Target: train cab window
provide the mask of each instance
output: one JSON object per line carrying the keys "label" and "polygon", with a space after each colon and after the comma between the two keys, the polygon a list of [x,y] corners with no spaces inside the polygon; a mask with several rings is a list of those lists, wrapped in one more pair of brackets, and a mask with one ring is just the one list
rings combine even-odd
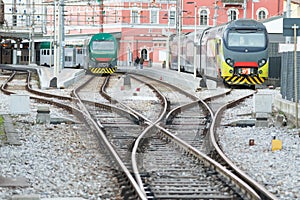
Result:
{"label": "train cab window", "polygon": [[227,46],[230,48],[238,49],[242,48],[246,48],[249,50],[256,50],[264,48],[267,46],[267,41],[265,33],[262,31],[250,31],[246,30],[248,31],[229,31],[227,37]]}
{"label": "train cab window", "polygon": [[115,47],[114,45],[114,41],[110,40],[107,40],[103,41],[93,41],[92,45],[92,49],[96,51],[99,50],[104,50],[113,51]]}

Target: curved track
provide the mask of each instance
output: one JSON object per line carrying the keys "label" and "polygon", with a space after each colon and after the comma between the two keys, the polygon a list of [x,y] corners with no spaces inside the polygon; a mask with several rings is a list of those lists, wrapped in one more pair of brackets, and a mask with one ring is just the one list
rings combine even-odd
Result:
{"label": "curved track", "polygon": [[[173,86],[167,85],[152,79],[132,75],[135,81],[142,85],[153,97],[158,97],[156,101],[151,100],[137,101],[133,98],[129,101],[115,97],[109,94],[110,78],[116,78],[110,76],[100,81],[93,79],[74,90],[71,97],[63,97],[63,100],[53,101],[48,97],[60,99],[59,96],[52,95],[45,98],[35,96],[31,98],[67,108],[81,118],[93,131],[98,138],[101,145],[116,174],[123,189],[122,194],[124,198],[133,199],[273,199],[263,188],[249,182],[242,173],[237,173],[237,169],[229,162],[224,166],[207,156],[212,155],[216,152],[221,155],[222,151],[212,149],[217,147],[217,143],[212,134],[217,123],[220,104],[236,102],[239,98],[226,100],[227,93],[221,94],[223,102],[212,101],[220,95],[202,100]],[[103,84],[99,89],[102,97],[97,95],[91,102],[85,95],[84,88],[93,81]],[[50,95],[41,92],[31,91],[40,96]],[[150,104],[153,112],[149,112],[149,107],[145,106]],[[6,86],[2,86],[3,91],[7,91]],[[28,80],[27,89],[31,88]],[[71,105],[64,105],[61,101]],[[73,102],[72,104],[64,102],[66,101]]]}

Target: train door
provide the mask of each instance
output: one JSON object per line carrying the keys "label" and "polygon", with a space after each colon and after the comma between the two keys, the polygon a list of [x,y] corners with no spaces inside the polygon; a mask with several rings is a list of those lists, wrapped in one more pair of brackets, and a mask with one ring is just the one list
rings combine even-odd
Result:
{"label": "train door", "polygon": [[39,55],[40,65],[46,66],[50,67],[50,66],[54,65],[54,51],[52,47],[51,49],[51,43],[49,42],[41,42],[39,48],[39,53],[40,51]]}
{"label": "train door", "polygon": [[85,51],[84,53],[85,49],[81,46],[80,47],[76,47],[75,52],[76,50],[75,55],[76,53],[76,67],[81,68],[83,66],[85,66],[85,56],[84,58]]}
{"label": "train door", "polygon": [[63,67],[70,68],[75,67],[74,58],[75,60],[74,48],[72,47],[65,47],[65,66]]}
{"label": "train door", "polygon": [[19,62],[21,64],[28,64],[29,60],[29,50],[25,48],[26,49],[22,48],[21,50],[21,54]]}
{"label": "train door", "polygon": [[50,53],[51,55],[50,49],[40,49],[40,65],[51,67],[49,66],[53,64],[53,56],[52,54],[52,59],[51,61],[51,57]]}
{"label": "train door", "polygon": [[184,69],[186,72],[193,73],[194,71],[194,49],[195,51],[194,45],[195,45],[193,40],[194,38],[194,36],[190,37],[188,37],[186,42],[184,42],[186,48],[183,53],[184,53],[186,57],[185,58],[185,64]]}
{"label": "train door", "polygon": [[215,40],[213,39],[209,39],[207,40],[206,49],[206,69],[205,74],[206,74],[211,77],[213,77],[218,78],[216,77],[215,77],[216,65],[216,61]]}
{"label": "train door", "polygon": [[12,49],[3,49],[2,52],[2,63],[5,64],[12,64]]}

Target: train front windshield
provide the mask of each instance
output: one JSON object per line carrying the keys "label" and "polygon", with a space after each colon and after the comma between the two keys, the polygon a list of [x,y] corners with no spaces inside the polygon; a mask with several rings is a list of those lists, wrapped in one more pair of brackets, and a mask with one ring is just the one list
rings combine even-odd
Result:
{"label": "train front windshield", "polygon": [[241,47],[244,47],[251,48],[254,50],[260,50],[266,48],[266,43],[267,45],[266,39],[267,41],[266,36],[264,32],[248,31],[229,31],[227,37],[227,45],[229,49],[236,49],[236,50]]}
{"label": "train front windshield", "polygon": [[114,51],[114,41],[110,40],[112,41],[104,40],[106,41],[101,41],[95,40],[97,41],[93,41],[92,46],[92,50],[97,51]]}

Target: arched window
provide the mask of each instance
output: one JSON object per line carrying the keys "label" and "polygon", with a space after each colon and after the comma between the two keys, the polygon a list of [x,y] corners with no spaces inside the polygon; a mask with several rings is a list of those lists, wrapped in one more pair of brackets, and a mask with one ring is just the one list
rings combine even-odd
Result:
{"label": "arched window", "polygon": [[256,12],[257,19],[259,20],[266,19],[268,15],[269,14],[267,9],[263,8],[259,8]]}
{"label": "arched window", "polygon": [[227,11],[228,19],[229,23],[230,21],[237,20],[238,19],[238,15],[239,13],[237,9],[230,9]]}
{"label": "arched window", "polygon": [[141,58],[145,59],[143,60],[148,60],[148,50],[146,49],[142,49],[141,54]]}
{"label": "arched window", "polygon": [[200,13],[200,25],[208,25],[208,14],[207,10],[201,10]]}
{"label": "arched window", "polygon": [[258,14],[258,18],[259,20],[267,18],[266,17],[266,13],[264,11],[260,11]]}

